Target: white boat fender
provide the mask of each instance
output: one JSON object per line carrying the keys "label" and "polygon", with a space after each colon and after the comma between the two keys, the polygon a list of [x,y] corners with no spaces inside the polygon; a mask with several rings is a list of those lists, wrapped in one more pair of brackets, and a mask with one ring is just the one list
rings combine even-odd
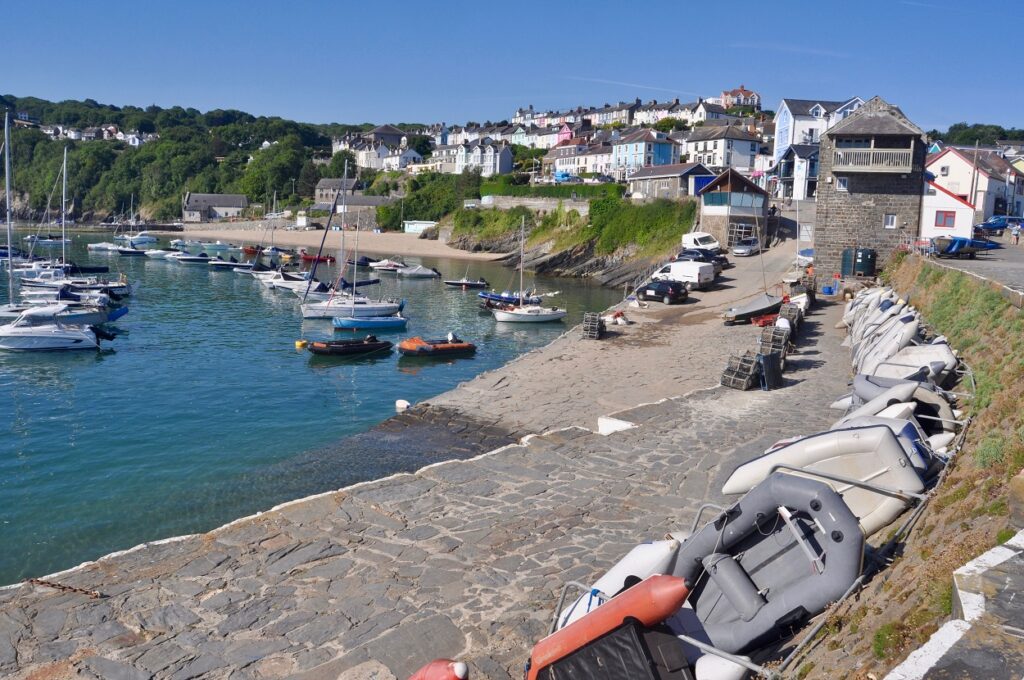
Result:
{"label": "white boat fender", "polygon": [[831,409],[844,411],[855,405],[855,396],[852,394],[848,394],[831,403],[829,407]]}
{"label": "white boat fender", "polygon": [[397,413],[401,413],[408,409],[411,405],[409,401],[402,399],[398,399],[395,403],[395,408]]}
{"label": "white boat fender", "polygon": [[938,433],[927,438],[929,444],[933,451],[943,450],[955,439],[956,435],[951,432]]}

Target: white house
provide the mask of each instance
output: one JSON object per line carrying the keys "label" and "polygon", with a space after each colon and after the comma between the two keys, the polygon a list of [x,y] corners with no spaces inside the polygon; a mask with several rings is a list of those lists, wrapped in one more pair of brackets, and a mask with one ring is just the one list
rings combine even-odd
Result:
{"label": "white house", "polygon": [[927,157],[925,169],[934,176],[935,183],[975,206],[975,219],[979,222],[997,214],[1006,214],[1009,206],[1009,214],[1020,215],[1024,202],[1024,176],[1012,165],[996,153],[967,151],[949,147]]}
{"label": "white house", "polygon": [[923,239],[929,239],[941,236],[971,237],[973,232],[975,206],[933,181],[926,181],[922,203],[919,236]]}
{"label": "white house", "polygon": [[478,169],[483,177],[487,177],[498,174],[503,174],[511,172],[513,165],[513,153],[510,146],[506,142],[498,143],[488,138],[460,144],[455,159],[455,173],[460,174],[466,171]]}
{"label": "white house", "polygon": [[794,144],[789,147],[783,155],[778,164],[774,166],[774,174],[778,183],[775,195],[781,198],[792,198],[796,200],[804,200],[814,198],[817,187],[820,146],[815,144]]}
{"label": "white house", "polygon": [[727,121],[734,121],[739,119],[727,113],[725,108],[718,104],[712,103],[705,99],[697,100],[699,101],[679,105],[672,115],[686,122],[692,127],[699,123],[704,123],[710,120],[716,121],[720,120]]}
{"label": "white house", "polygon": [[575,176],[584,171],[585,164],[583,154],[587,148],[586,141],[579,139],[570,139],[559,144],[550,150],[545,159],[545,165],[552,168],[554,172],[565,172]]}
{"label": "white house", "polygon": [[852,113],[865,102],[858,96],[843,101],[783,99],[779,106],[774,119],[775,135],[774,160],[777,164],[788,147],[794,144],[818,144],[821,134]]}
{"label": "white house", "polygon": [[746,89],[742,83],[739,87],[731,90],[723,91],[721,95],[721,105],[728,109],[734,107],[752,107],[756,110],[761,110],[761,99],[759,93]]}
{"label": "white house", "polygon": [[593,145],[587,148],[578,158],[582,161],[581,172],[606,175],[610,175],[612,170],[612,145],[605,143]]}
{"label": "white house", "polygon": [[727,125],[700,127],[691,132],[686,141],[686,152],[688,161],[702,164],[714,168],[731,167],[743,173],[753,173],[755,161],[761,143],[757,136],[741,128]]}
{"label": "white house", "polygon": [[408,165],[422,162],[424,157],[412,148],[399,148],[389,153],[382,161],[382,169],[390,171],[405,169]]}

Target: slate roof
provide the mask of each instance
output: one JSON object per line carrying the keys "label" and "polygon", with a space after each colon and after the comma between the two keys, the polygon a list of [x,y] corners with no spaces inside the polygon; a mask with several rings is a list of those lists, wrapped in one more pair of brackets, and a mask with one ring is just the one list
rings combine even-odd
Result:
{"label": "slate roof", "polygon": [[806,159],[818,154],[820,149],[819,145],[815,144],[793,144],[795,145],[790,145],[787,151],[792,151],[795,156]]}
{"label": "slate roof", "polygon": [[795,115],[810,116],[810,110],[816,105],[821,105],[827,113],[834,111],[855,98],[851,98],[843,101],[817,100],[795,99],[785,98],[781,101],[785,103],[791,114]]}
{"label": "slate roof", "polygon": [[671,141],[665,136],[661,136],[655,131],[648,129],[641,129],[634,132],[624,135],[613,144],[628,144],[640,142],[659,142],[666,143]]}
{"label": "slate roof", "polygon": [[647,166],[639,169],[629,177],[630,180],[687,176],[691,174],[695,174],[714,175],[714,173],[701,163],[679,163],[654,166]]}
{"label": "slate roof", "polygon": [[711,126],[702,126],[694,129],[686,141],[691,142],[725,139],[729,139],[745,141],[759,141],[759,137],[741,128],[733,126]]}
{"label": "slate roof", "polygon": [[372,129],[369,134],[403,135],[407,134],[403,130],[391,125],[385,124]]}
{"label": "slate roof", "polygon": [[316,185],[316,190],[326,190],[339,191],[343,186],[347,190],[352,190],[355,186],[358,180],[354,179],[350,179],[344,180],[340,178],[321,178]]}
{"label": "slate roof", "polygon": [[727,182],[731,184],[738,184],[742,187],[744,192],[751,193],[756,193],[767,196],[768,194],[766,191],[734,169],[730,167],[704,187],[698,194],[702,195],[716,189]]}
{"label": "slate roof", "polygon": [[847,117],[837,123],[824,134],[830,137],[852,135],[910,135],[925,139],[925,133],[908,119],[898,107],[890,104],[876,96],[867,102]]}
{"label": "slate roof", "polygon": [[248,200],[246,196],[242,194],[211,194],[187,193],[185,197],[184,209],[190,211],[205,211],[211,208],[244,208],[248,207]]}

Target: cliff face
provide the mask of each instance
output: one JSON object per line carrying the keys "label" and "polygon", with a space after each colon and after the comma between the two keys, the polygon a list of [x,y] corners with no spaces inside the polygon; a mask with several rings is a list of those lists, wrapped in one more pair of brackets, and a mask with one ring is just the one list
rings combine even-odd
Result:
{"label": "cliff face", "polygon": [[[634,248],[623,248],[610,255],[595,255],[595,244],[592,239],[563,249],[556,249],[552,241],[528,248],[524,257],[526,269],[545,275],[572,277],[594,277],[604,286],[617,287],[633,282],[648,271],[663,258],[636,258]],[[460,236],[449,241],[447,245],[472,252],[499,252],[511,253],[501,262],[510,267],[519,267],[519,236],[513,232],[494,239],[478,239],[472,236]]]}

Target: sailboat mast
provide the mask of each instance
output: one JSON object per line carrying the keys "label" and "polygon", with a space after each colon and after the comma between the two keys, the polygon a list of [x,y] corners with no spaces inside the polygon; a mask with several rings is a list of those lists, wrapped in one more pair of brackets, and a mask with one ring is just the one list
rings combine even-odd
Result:
{"label": "sailboat mast", "polygon": [[6,215],[8,271],[8,304],[14,304],[14,282],[12,246],[13,238],[12,209],[11,174],[10,134],[9,111],[5,111],[4,128],[4,149],[5,183]]}
{"label": "sailboat mast", "polygon": [[521,307],[525,305],[524,282],[525,248],[525,216],[521,216],[521,237],[520,260],[520,280],[519,299]]}
{"label": "sailboat mast", "polygon": [[62,263],[67,263],[67,255],[66,250],[67,246],[66,231],[67,173],[67,148],[65,145],[63,154],[62,177],[63,177],[62,188],[62,206],[61,210],[62,242]]}
{"label": "sailboat mast", "polygon": [[358,274],[357,267],[358,267],[359,227],[358,214],[357,220],[353,261],[353,275],[351,295],[351,316],[355,317],[355,298],[357,289],[356,282]]}

